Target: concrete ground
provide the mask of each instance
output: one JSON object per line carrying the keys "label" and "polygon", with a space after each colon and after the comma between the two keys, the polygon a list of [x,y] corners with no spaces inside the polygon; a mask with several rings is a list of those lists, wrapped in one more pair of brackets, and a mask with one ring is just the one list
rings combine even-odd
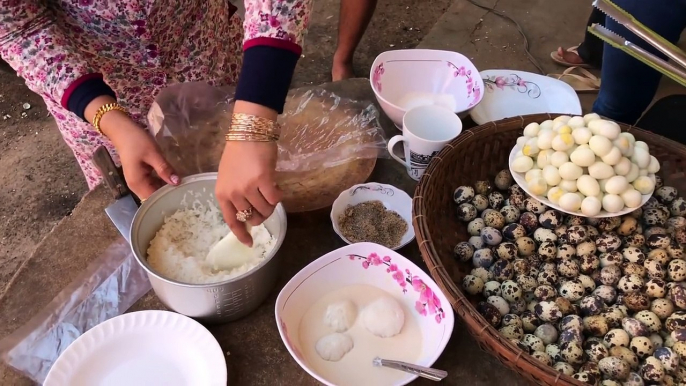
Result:
{"label": "concrete ground", "polygon": [[[87,189],[69,151],[62,142],[40,99],[25,88],[20,79],[0,71],[0,221],[0,305],[3,301],[5,291],[25,290],[17,273],[24,263],[24,270],[32,269],[28,258],[40,242],[60,220],[65,222],[59,234],[67,237],[77,227],[64,218],[69,215]],[[453,50],[466,54],[479,69],[504,68],[535,71],[524,55],[522,39],[513,25],[490,12],[478,8],[464,0],[380,0],[378,11],[360,48],[356,68],[359,75],[367,76],[372,61],[377,54],[388,49],[414,47],[421,42],[420,47]],[[561,0],[481,0],[483,4],[492,6],[516,19],[529,37],[532,53],[547,72],[561,72],[561,68],[550,62],[549,53],[560,45],[567,47],[579,43],[591,5]],[[310,34],[294,80],[295,85],[318,84],[329,80],[329,61],[335,45],[339,2],[335,0],[317,0]],[[501,377],[488,377],[490,371],[504,371],[491,360],[480,362],[453,354],[450,359],[468,361],[474,374],[474,384],[497,384]],[[106,199],[85,201],[80,209],[84,213],[100,213]],[[678,90],[669,82],[665,82],[658,95],[664,95]],[[586,95],[581,97],[584,108],[588,111],[594,95]],[[54,296],[59,288],[49,288],[44,297]],[[104,229],[102,224],[89,228],[82,225],[77,229]],[[4,377],[5,371],[0,368],[0,385]],[[31,107],[24,111],[23,103],[29,103]],[[40,248],[50,251],[50,244]],[[13,276],[16,282],[8,286]],[[27,315],[18,318],[26,321]],[[79,233],[85,239],[87,234]]]}

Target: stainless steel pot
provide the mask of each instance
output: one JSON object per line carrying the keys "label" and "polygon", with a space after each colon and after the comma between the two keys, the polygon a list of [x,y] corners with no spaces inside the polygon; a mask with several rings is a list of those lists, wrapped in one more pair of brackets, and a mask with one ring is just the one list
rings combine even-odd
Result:
{"label": "stainless steel pot", "polygon": [[274,212],[264,223],[269,232],[277,239],[275,247],[260,265],[248,272],[230,280],[213,284],[187,284],[168,279],[155,272],[147,263],[147,250],[150,242],[164,222],[164,217],[170,215],[185,205],[190,205],[197,198],[200,202],[216,201],[214,194],[217,173],[205,173],[184,178],[179,186],[166,186],[157,191],[141,205],[133,220],[130,239],[133,252],[138,262],[146,271],[155,293],[168,308],[182,314],[207,323],[224,323],[244,317],[259,307],[269,294],[275,284],[278,272],[278,259],[274,258],[283,243],[287,228],[286,212],[279,203]]}

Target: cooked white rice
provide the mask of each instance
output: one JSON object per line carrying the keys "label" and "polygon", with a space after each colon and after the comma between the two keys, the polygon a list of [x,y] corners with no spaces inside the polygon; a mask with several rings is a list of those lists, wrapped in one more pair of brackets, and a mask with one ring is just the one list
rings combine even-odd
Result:
{"label": "cooked white rice", "polygon": [[209,202],[205,205],[196,200],[191,208],[178,210],[170,216],[165,217],[164,223],[151,242],[148,251],[148,262],[152,269],[163,277],[188,284],[203,284],[221,282],[240,275],[253,269],[261,263],[265,257],[274,247],[276,241],[263,224],[252,228],[253,245],[257,252],[255,257],[243,265],[231,270],[214,270],[212,266],[206,262],[206,256],[214,245],[230,232],[229,227],[222,221],[222,214],[216,204]]}

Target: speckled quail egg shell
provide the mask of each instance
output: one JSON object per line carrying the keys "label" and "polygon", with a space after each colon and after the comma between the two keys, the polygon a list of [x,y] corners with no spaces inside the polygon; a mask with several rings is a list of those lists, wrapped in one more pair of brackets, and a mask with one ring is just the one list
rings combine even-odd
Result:
{"label": "speckled quail egg shell", "polygon": [[629,375],[630,371],[630,367],[625,361],[620,358],[616,357],[607,357],[600,360],[598,364],[601,371],[605,376],[611,379],[616,380],[622,380],[626,379]]}
{"label": "speckled quail egg shell", "polygon": [[606,347],[610,348],[618,346],[624,347],[628,347],[630,343],[630,338],[629,334],[625,330],[617,328],[618,329],[613,329],[608,332],[603,338],[603,342]]}

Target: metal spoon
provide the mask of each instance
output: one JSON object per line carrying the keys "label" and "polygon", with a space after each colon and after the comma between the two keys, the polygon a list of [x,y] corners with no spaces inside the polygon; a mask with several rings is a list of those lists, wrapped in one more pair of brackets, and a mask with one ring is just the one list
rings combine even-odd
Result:
{"label": "metal spoon", "polygon": [[404,362],[382,359],[377,357],[373,359],[373,365],[376,367],[386,367],[412,374],[417,375],[417,376],[435,381],[441,381],[449,374],[445,371],[421,366]]}

